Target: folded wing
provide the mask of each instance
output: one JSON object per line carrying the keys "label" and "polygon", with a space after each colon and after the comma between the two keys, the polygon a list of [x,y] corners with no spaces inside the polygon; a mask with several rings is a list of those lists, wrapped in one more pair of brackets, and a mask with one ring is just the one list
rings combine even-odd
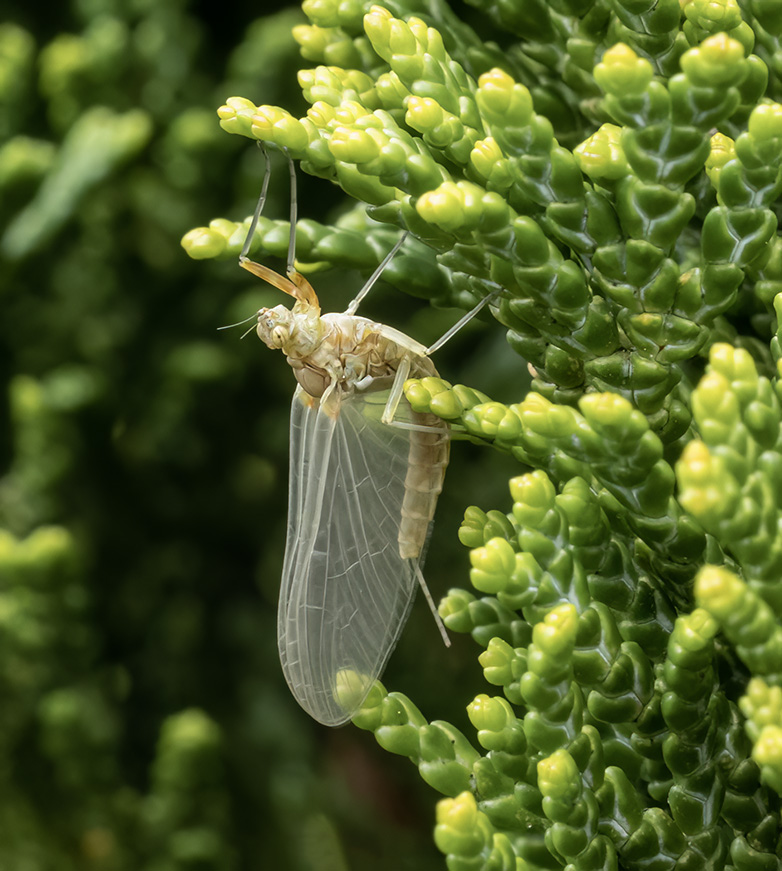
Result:
{"label": "folded wing", "polygon": [[[416,560],[401,558],[398,541],[410,447],[410,431],[380,422],[388,390],[352,394],[342,399],[334,419],[299,388],[294,396],[291,417],[291,452],[288,533],[278,615],[278,643],[284,674],[296,699],[313,718],[331,727],[346,722],[357,711],[394,648],[403,627],[417,586]],[[403,399],[400,413],[403,419],[409,407]]]}

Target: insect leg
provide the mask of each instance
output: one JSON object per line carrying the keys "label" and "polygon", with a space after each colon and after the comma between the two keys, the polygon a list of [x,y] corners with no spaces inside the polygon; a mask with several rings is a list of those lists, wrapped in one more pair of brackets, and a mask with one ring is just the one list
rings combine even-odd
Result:
{"label": "insect leg", "polygon": [[249,251],[259,218],[265,205],[271,172],[271,165],[265,147],[262,142],[258,141],[258,146],[263,154],[265,167],[261,193],[243,246],[239,256],[239,260],[240,264],[248,258]]}
{"label": "insect leg", "polygon": [[471,320],[488,304],[499,296],[501,288],[499,288],[482,299],[481,299],[477,305],[467,313],[442,336],[429,347],[425,350],[428,357],[440,348],[451,338],[457,333]]}
{"label": "insect leg", "polygon": [[294,268],[295,254],[295,237],[297,221],[297,212],[298,208],[297,195],[297,184],[295,167],[287,148],[283,148],[288,163],[290,179],[290,231],[287,258],[286,274],[293,280],[294,275],[298,274]]}
{"label": "insect leg", "polygon": [[259,219],[266,202],[271,172],[271,163],[265,147],[259,140],[258,145],[263,155],[265,167],[261,193],[256,206],[239,258],[239,265],[281,290],[295,296],[297,288],[289,279],[282,276],[265,266],[250,259],[248,255]]}
{"label": "insect leg", "polygon": [[392,423],[403,394],[403,386],[409,375],[411,367],[411,362],[409,357],[403,357],[396,371],[395,376],[383,414],[381,418],[381,422],[387,424]]}
{"label": "insect leg", "polygon": [[397,252],[404,242],[410,231],[405,231],[397,242],[376,269],[355,298],[349,305],[343,314],[354,315],[357,309],[359,304],[368,293],[381,275],[387,265]]}
{"label": "insect leg", "polygon": [[451,642],[430,591],[421,571],[420,566],[416,560],[415,567],[416,577],[428,604],[446,647],[451,647]]}
{"label": "insect leg", "polygon": [[[258,145],[263,155],[265,166],[262,188],[245,241],[239,256],[240,263],[248,258],[249,251],[258,221],[266,202],[271,172],[271,163],[265,147],[262,142],[258,141]],[[289,276],[296,271],[294,267],[295,253],[295,229],[297,222],[297,188],[295,167],[287,149],[283,148],[289,166],[290,182],[290,231],[286,272]]]}
{"label": "insect leg", "polygon": [[411,431],[425,433],[442,433],[442,426],[429,426],[422,424],[409,423],[395,420],[396,413],[403,394],[404,384],[409,375],[411,367],[410,358],[403,358],[396,372],[381,419],[382,423]]}
{"label": "insect leg", "polygon": [[281,275],[268,267],[249,259],[248,254],[258,221],[265,204],[271,171],[271,164],[265,148],[259,142],[265,161],[265,169],[262,190],[239,259],[240,266],[273,286],[294,297],[298,302],[315,310],[318,314],[320,310],[317,296],[306,278],[296,271],[294,264],[295,260],[295,231],[297,220],[297,193],[295,167],[287,148],[283,148],[289,166],[290,180],[290,231],[287,257],[286,276]]}

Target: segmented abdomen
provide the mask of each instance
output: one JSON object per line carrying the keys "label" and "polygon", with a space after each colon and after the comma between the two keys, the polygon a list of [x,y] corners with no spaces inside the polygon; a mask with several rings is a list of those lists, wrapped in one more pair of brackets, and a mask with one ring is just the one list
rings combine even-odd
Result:
{"label": "segmented abdomen", "polygon": [[428,427],[426,432],[411,430],[402,514],[398,537],[400,555],[404,558],[419,558],[425,543],[429,526],[434,514],[437,499],[442,489],[445,472],[448,461],[450,444],[447,425],[433,414],[412,412],[411,423],[417,426]]}
{"label": "segmented abdomen", "polygon": [[[402,558],[418,559],[422,553],[443,482],[449,455],[449,436],[447,423],[432,414],[415,412],[408,406],[404,421],[423,429],[410,431],[408,463],[398,537],[399,553]],[[326,351],[329,359],[338,358],[344,371],[359,372],[359,380],[366,375],[376,379],[392,379],[402,362],[409,359],[411,365],[408,378],[438,377],[433,362],[417,349],[409,338],[387,327],[356,317],[340,315],[326,315],[331,330],[330,341],[322,342],[321,353]]]}

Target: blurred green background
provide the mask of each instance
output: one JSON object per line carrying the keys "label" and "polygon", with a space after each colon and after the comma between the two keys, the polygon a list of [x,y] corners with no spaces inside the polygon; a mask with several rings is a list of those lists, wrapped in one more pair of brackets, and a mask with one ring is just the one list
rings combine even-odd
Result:
{"label": "blurred green background", "polygon": [[[0,430],[0,868],[5,869],[351,869],[422,869],[443,867],[431,840],[436,797],[405,759],[387,756],[357,728],[329,730],[310,721],[290,697],[280,672],[275,639],[276,598],[284,547],[289,403],[295,385],[285,359],[236,331],[215,330],[280,299],[231,261],[196,263],[187,259],[178,241],[188,229],[219,215],[239,220],[251,211],[261,183],[262,161],[252,144],[221,132],[214,110],[232,94],[305,112],[295,73],[302,63],[289,29],[305,18],[296,5],[272,2],[216,4],[178,0],[81,0],[51,5],[18,1],[0,5],[0,305],[2,392]],[[410,695],[430,719],[444,718],[469,731],[463,707],[483,688],[469,640],[457,638],[447,652],[421,600],[386,673],[386,684]],[[507,478],[516,471],[509,459],[456,442],[426,570],[435,597],[467,581],[468,557],[455,538],[465,506],[505,507]],[[507,400],[520,397],[524,363],[507,351],[501,330],[474,324],[437,355],[441,374]],[[363,312],[430,342],[458,317],[459,312],[436,312],[380,284]],[[341,193],[321,180],[300,177],[300,214],[326,221],[344,207]],[[362,284],[362,275],[330,272],[315,283],[326,310],[341,310]],[[287,178],[279,158],[266,215],[287,216]]]}

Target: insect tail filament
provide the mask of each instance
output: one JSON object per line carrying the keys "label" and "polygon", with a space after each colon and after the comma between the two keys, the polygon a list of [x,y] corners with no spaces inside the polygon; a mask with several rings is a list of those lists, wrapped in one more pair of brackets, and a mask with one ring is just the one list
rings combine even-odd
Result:
{"label": "insect tail filament", "polygon": [[440,616],[433,598],[418,563],[415,563],[415,569],[416,577],[439,630],[444,643],[447,648],[451,647],[451,642],[444,624]]}

